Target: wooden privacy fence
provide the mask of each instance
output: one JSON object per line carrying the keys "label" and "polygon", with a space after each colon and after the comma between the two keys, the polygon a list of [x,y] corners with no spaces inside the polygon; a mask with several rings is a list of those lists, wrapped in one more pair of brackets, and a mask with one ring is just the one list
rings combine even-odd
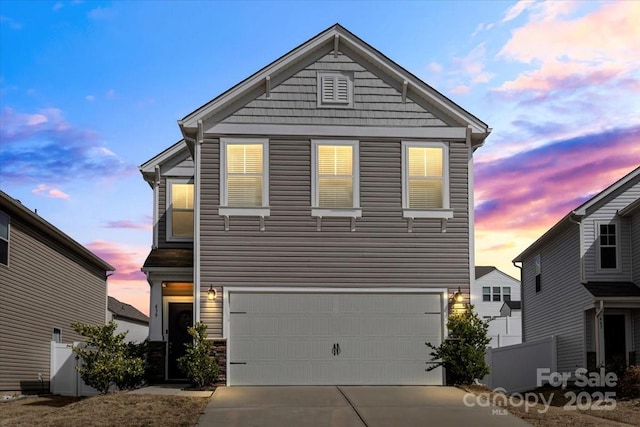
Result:
{"label": "wooden privacy fence", "polygon": [[51,346],[50,369],[50,393],[66,396],[93,396],[99,394],[97,390],[85,384],[76,368],[80,362],[73,351],[73,347],[82,345],[82,343],[76,342],[69,344],[57,343],[52,341]]}
{"label": "wooden privacy fence", "polygon": [[537,388],[537,369],[546,368],[553,372],[557,370],[557,340],[554,335],[544,339],[498,348],[487,348],[484,359],[490,368],[490,374],[484,377],[481,382],[491,389],[502,388],[508,393],[521,392]]}

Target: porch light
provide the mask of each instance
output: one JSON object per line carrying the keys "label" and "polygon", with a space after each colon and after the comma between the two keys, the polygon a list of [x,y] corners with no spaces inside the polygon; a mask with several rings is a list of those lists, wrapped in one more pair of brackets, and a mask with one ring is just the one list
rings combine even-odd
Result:
{"label": "porch light", "polygon": [[458,292],[455,292],[453,296],[456,303],[462,303],[464,299],[464,296],[462,292],[461,291],[460,286],[457,291]]}
{"label": "porch light", "polygon": [[212,301],[216,299],[217,293],[212,284],[211,284],[209,289],[208,292],[208,300]]}

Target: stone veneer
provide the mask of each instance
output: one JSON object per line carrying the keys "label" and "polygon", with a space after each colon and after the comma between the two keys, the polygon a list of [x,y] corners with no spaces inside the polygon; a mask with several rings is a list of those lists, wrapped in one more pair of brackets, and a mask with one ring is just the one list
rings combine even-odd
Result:
{"label": "stone veneer", "polygon": [[226,350],[227,344],[225,339],[217,338],[219,339],[209,339],[214,343],[211,356],[214,357],[217,362],[220,369],[220,373],[218,379],[218,384],[226,384],[226,367],[227,363],[226,354]]}

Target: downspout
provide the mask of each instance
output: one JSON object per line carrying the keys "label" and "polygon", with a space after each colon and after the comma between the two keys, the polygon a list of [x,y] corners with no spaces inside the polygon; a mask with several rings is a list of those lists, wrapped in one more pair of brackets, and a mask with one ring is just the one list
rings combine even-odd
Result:
{"label": "downspout", "polygon": [[604,308],[604,300],[599,300],[600,303],[595,315],[596,323],[596,363],[597,367],[604,366],[604,356],[603,352],[604,348],[604,332],[603,334],[604,322],[603,316]]}
{"label": "downspout", "polygon": [[159,165],[155,165],[155,170],[153,188],[153,195],[154,199],[153,204],[153,234],[152,249],[158,249],[158,234],[159,212],[159,196],[160,174],[160,169]]}
{"label": "downspout", "polygon": [[198,135],[194,150],[194,166],[195,170],[194,183],[194,238],[193,242],[194,258],[194,287],[193,291],[194,297],[194,322],[200,322],[201,307],[200,306],[201,285],[200,258],[200,217],[201,195],[201,150],[204,137],[203,123],[200,119],[198,122]]}
{"label": "downspout", "polygon": [[469,301],[471,301],[472,288],[475,288],[475,238],[474,215],[474,209],[475,205],[474,200],[474,175],[473,154],[474,152],[471,138],[472,134],[472,130],[469,125],[466,130],[466,143],[468,150],[468,216],[469,238]]}
{"label": "downspout", "polygon": [[524,322],[525,317],[524,312],[525,312],[524,297],[523,299],[524,294],[523,277],[523,270],[522,266],[517,266],[516,261],[512,261],[513,267],[520,269],[520,286],[521,316],[521,325],[522,337],[522,341],[525,342],[525,320]]}
{"label": "downspout", "polygon": [[583,230],[583,226],[582,222],[574,219],[574,216],[576,216],[575,211],[569,215],[569,221],[579,226],[579,241],[580,251],[579,255],[580,259],[579,261],[580,269],[580,283],[585,285],[584,259],[584,247]]}

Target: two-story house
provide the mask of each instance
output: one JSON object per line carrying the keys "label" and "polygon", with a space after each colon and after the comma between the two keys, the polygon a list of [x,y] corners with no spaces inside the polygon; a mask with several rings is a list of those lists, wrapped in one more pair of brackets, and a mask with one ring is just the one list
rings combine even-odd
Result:
{"label": "two-story house", "polygon": [[424,371],[430,360],[425,342],[440,343],[446,333],[445,322],[454,296],[468,298],[473,272],[473,154],[491,132],[487,125],[341,26],[334,25],[178,121],[184,138],[139,168],[154,192],[154,245],[143,267],[151,287],[150,334],[158,380],[182,377],[174,361],[182,353],[186,327],[197,321],[205,322],[230,385],[287,384],[442,384],[442,370]]}
{"label": "two-story house", "polygon": [[104,324],[107,314],[107,274],[114,268],[17,200],[0,190],[0,391],[50,391],[50,382],[55,379],[50,377],[51,342],[66,343],[84,340],[72,329],[71,323]]}
{"label": "two-story house", "polygon": [[640,348],[640,169],[637,168],[568,214],[513,261],[522,263],[523,302],[523,338],[525,342],[553,335],[557,336],[557,365],[559,371],[573,371],[577,368],[637,363],[636,352]]}

